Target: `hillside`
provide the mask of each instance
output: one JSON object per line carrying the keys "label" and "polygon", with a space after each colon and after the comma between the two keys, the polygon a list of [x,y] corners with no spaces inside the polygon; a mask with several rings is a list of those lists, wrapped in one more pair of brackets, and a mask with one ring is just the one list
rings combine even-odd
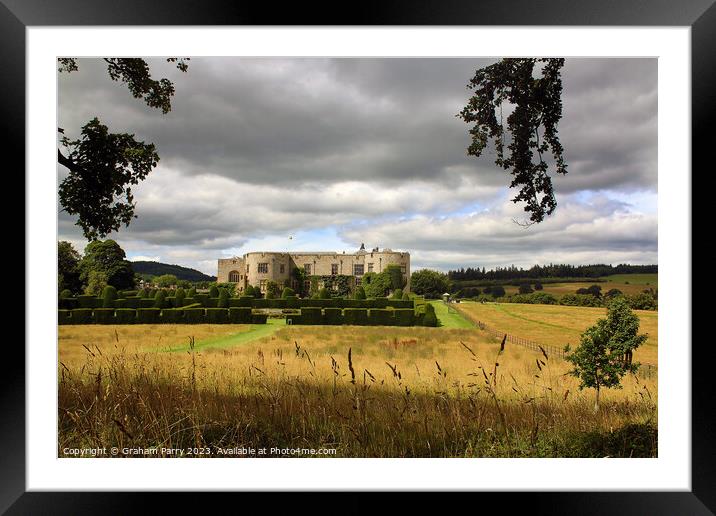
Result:
{"label": "hillside", "polygon": [[181,280],[185,280],[194,282],[201,281],[216,281],[216,277],[207,275],[197,270],[179,265],[150,261],[133,261],[131,266],[136,274],[148,274],[154,276],[159,276],[167,274],[172,274]]}

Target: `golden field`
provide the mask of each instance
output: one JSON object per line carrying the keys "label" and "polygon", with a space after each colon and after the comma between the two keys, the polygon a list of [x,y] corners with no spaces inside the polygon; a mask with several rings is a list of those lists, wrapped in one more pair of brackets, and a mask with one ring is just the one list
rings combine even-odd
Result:
{"label": "golden field", "polygon": [[101,445],[182,446],[286,446],[333,447],[341,457],[478,456],[652,456],[656,454],[656,378],[625,377],[623,389],[603,391],[600,411],[593,411],[594,392],[580,391],[565,362],[510,344],[499,354],[500,342],[478,329],[323,326],[284,326],[274,322],[261,328],[250,325],[212,325],[59,326],[59,454],[65,446]]}

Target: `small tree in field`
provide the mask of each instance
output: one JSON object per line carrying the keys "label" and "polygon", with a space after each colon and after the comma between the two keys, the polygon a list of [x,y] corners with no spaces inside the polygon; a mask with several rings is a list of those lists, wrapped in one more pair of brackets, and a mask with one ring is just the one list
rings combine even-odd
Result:
{"label": "small tree in field", "polygon": [[639,324],[638,316],[633,313],[626,300],[619,296],[609,303],[607,319],[599,319],[595,325],[587,329],[581,336],[581,342],[573,352],[569,353],[569,347],[565,348],[568,353],[565,359],[575,367],[568,373],[580,380],[580,390],[586,387],[594,388],[596,392],[595,411],[599,408],[600,389],[605,388],[621,388],[621,380],[624,374],[637,372],[639,364],[632,362],[632,354],[647,338],[646,334],[638,334]]}

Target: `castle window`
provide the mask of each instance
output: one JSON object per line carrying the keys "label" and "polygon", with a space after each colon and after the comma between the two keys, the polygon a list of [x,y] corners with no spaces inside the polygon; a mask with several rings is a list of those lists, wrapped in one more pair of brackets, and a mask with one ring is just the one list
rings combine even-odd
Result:
{"label": "castle window", "polygon": [[268,273],[268,265],[270,265],[266,262],[264,263],[258,263],[258,273]]}
{"label": "castle window", "polygon": [[354,264],[353,268],[354,270],[353,272],[355,276],[362,276],[364,273],[364,265],[362,264]]}
{"label": "castle window", "polygon": [[269,280],[260,280],[260,290],[263,294],[264,293],[266,292],[267,282]]}
{"label": "castle window", "polygon": [[307,275],[311,275],[311,264],[304,264],[304,270]]}
{"label": "castle window", "polygon": [[231,282],[235,283],[239,282],[240,275],[238,271],[231,271],[229,274],[229,282]]}
{"label": "castle window", "polygon": [[338,273],[338,265],[337,263],[335,264],[331,264],[331,274],[333,275],[337,275]]}
{"label": "castle window", "polygon": [[281,274],[285,273],[285,266],[284,264],[280,264],[280,272]]}
{"label": "castle window", "polygon": [[405,265],[401,265],[401,271],[405,276],[406,272],[406,267]]}
{"label": "castle window", "polygon": [[367,271],[369,272],[373,272],[373,263],[368,263],[367,266]]}

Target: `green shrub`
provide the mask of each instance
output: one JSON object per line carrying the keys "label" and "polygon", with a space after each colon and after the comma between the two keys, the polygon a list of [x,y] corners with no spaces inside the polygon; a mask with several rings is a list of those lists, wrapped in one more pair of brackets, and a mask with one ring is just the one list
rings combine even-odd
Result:
{"label": "green shrub", "polygon": [[197,304],[201,307],[201,303],[199,301],[192,297],[188,296],[184,298],[182,307],[185,307],[190,305]]}
{"label": "green shrub", "polygon": [[120,308],[115,310],[115,318],[117,324],[133,324],[137,322],[137,314],[135,309],[127,308]]}
{"label": "green shrub", "polygon": [[203,324],[205,321],[205,308],[183,308],[182,310],[184,314],[184,322],[187,324]]}
{"label": "green shrub", "polygon": [[195,300],[195,302],[199,302],[203,305],[202,306],[206,307],[206,300],[210,297],[205,293],[196,293],[192,296]]}
{"label": "green shrub", "polygon": [[319,307],[305,307],[301,309],[301,318],[302,324],[311,325],[319,325],[323,323],[322,316],[322,309]]}
{"label": "green shrub", "polygon": [[319,299],[329,299],[331,298],[330,293],[325,287],[319,290],[318,295]]}
{"label": "green shrub", "polygon": [[252,324],[266,324],[267,322],[267,317],[269,317],[265,314],[252,314]]}
{"label": "green shrub", "polygon": [[72,310],[71,324],[92,324],[94,321],[93,310],[89,308],[80,308]]}
{"label": "green shrub", "polygon": [[196,289],[193,287],[191,287],[187,292],[186,297],[189,297],[194,298],[196,294]]}
{"label": "green shrub", "polygon": [[366,295],[365,290],[363,286],[360,285],[356,287],[354,294],[354,299],[359,300],[364,300],[366,299]]}
{"label": "green shrub", "polygon": [[343,324],[343,317],[341,308],[324,308],[323,324],[332,325],[339,325]]}
{"label": "green shrub", "polygon": [[413,326],[415,322],[415,310],[411,308],[412,309],[403,309],[399,308],[394,310],[394,324],[398,326]]}
{"label": "green shrub", "polygon": [[166,299],[167,295],[165,291],[163,290],[158,290],[155,295],[154,298],[154,308],[158,308],[159,309],[167,307],[167,303]]}
{"label": "green shrub", "polygon": [[224,288],[219,288],[219,294],[217,304],[217,308],[229,308],[229,303],[230,295],[228,290]]}
{"label": "green shrub", "polygon": [[369,324],[372,325],[391,326],[395,324],[394,318],[393,309],[378,309],[374,308],[369,310]]}
{"label": "green shrub", "polygon": [[92,295],[78,295],[77,298],[77,304],[79,308],[83,309],[102,308],[102,300]]}
{"label": "green shrub", "polygon": [[159,318],[161,309],[152,307],[154,308],[141,308],[137,309],[137,324],[156,324],[160,322]]}
{"label": "green shrub", "polygon": [[204,299],[203,303],[204,307],[209,308],[218,308],[219,302],[219,298],[217,297],[215,298],[208,298]]}
{"label": "green shrub", "polygon": [[252,307],[252,302],[254,298],[250,296],[244,296],[237,298],[231,298],[229,301],[229,307]]}
{"label": "green shrub", "polygon": [[398,288],[393,293],[391,297],[391,299],[398,300],[402,299],[403,295],[403,293],[402,289]]}
{"label": "green shrub", "polygon": [[206,323],[211,324],[224,324],[228,323],[228,308],[206,308]]}
{"label": "green shrub", "polygon": [[285,308],[298,308],[300,307],[300,303],[298,298],[294,295],[295,296],[289,296],[285,298],[284,297],[285,304]]}
{"label": "green shrub", "polygon": [[434,327],[438,327],[438,320],[436,315],[435,310],[432,304],[427,303],[425,306],[425,312],[422,321],[422,326]]}
{"label": "green shrub", "polygon": [[144,298],[140,299],[140,302],[138,307],[136,308],[154,308],[155,303],[155,299],[154,298],[146,297],[148,298]]}
{"label": "green shrub", "polygon": [[184,299],[186,298],[186,294],[183,288],[177,288],[175,292],[174,299],[174,307],[177,308],[184,306]]}
{"label": "green shrub", "polygon": [[230,307],[228,314],[229,322],[233,324],[250,324],[252,321],[252,311],[250,307]]}
{"label": "green shrub", "polygon": [[217,286],[216,285],[212,285],[209,290],[209,297],[214,298],[218,298],[219,294],[219,290]]}
{"label": "green shrub", "polygon": [[114,312],[115,312],[114,308],[95,308],[94,311],[94,320],[95,324],[115,324]]}
{"label": "green shrub", "polygon": [[71,311],[66,309],[58,309],[58,325],[62,325],[71,324]]}
{"label": "green shrub", "polygon": [[121,290],[123,291],[118,291],[118,297],[123,298],[132,297],[136,297],[139,291],[135,290]]}
{"label": "green shrub", "polygon": [[407,309],[407,308],[414,309],[414,302],[411,300],[405,300],[401,299],[397,300],[391,300],[393,299],[387,301],[386,306],[387,307]]}
{"label": "green shrub", "polygon": [[64,299],[72,297],[72,292],[68,289],[64,289],[59,295],[59,299]]}
{"label": "green shrub", "polygon": [[123,299],[122,306],[117,305],[117,302],[115,302],[115,306],[119,308],[130,308],[135,309],[140,307],[141,299],[143,298],[135,297],[129,297]]}
{"label": "green shrub", "polygon": [[344,324],[351,325],[368,325],[368,313],[367,309],[363,308],[347,308],[343,310]]}
{"label": "green shrub", "polygon": [[183,310],[179,309],[171,308],[167,308],[161,310],[160,318],[162,323],[171,324],[180,324],[184,322],[183,317]]}
{"label": "green shrub", "polygon": [[409,293],[406,291],[404,291],[402,296],[402,300],[406,301],[410,301],[411,298],[410,297]]}
{"label": "green shrub", "polygon": [[282,293],[281,296],[283,298],[295,297],[295,291],[289,287],[285,287],[287,288],[284,288]]}
{"label": "green shrub", "polygon": [[59,300],[58,305],[59,308],[69,310],[73,309],[78,308],[78,302],[77,298],[71,297],[67,298],[64,298]]}

